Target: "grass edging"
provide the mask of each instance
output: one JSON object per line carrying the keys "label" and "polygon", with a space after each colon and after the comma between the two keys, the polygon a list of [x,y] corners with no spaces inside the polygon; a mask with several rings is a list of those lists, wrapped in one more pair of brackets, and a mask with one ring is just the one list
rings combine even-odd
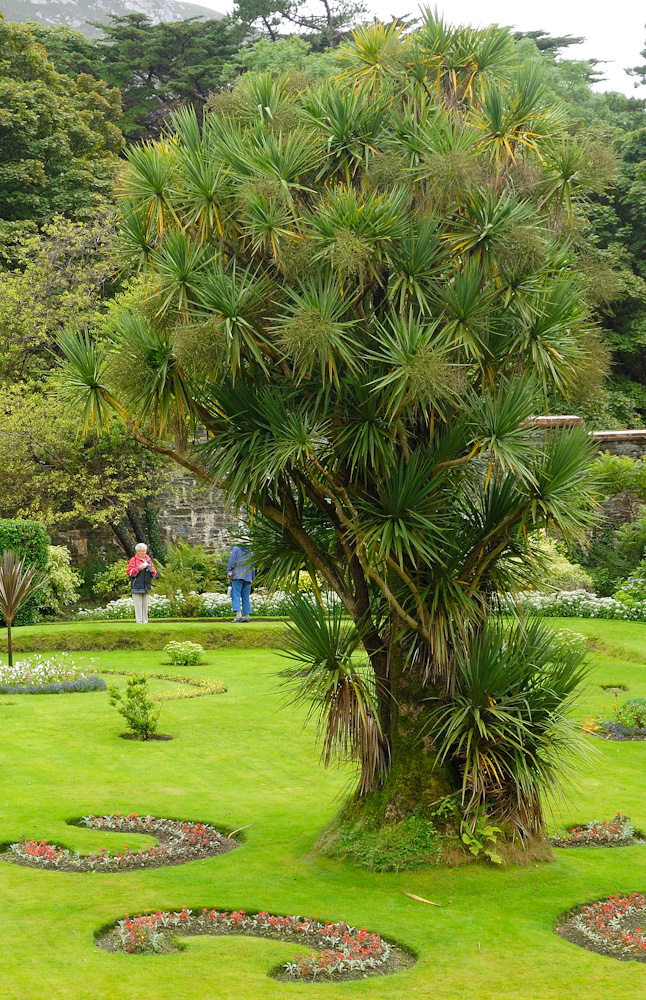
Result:
{"label": "grass edging", "polygon": [[[285,622],[236,625],[229,623],[166,623],[151,622],[145,626],[134,623],[79,623],[50,626],[25,626],[13,630],[13,644],[15,653],[27,653],[65,651],[160,650],[170,641],[197,641],[206,649],[247,648],[275,648],[282,645],[287,628]],[[7,653],[6,633],[0,636],[0,653]]]}

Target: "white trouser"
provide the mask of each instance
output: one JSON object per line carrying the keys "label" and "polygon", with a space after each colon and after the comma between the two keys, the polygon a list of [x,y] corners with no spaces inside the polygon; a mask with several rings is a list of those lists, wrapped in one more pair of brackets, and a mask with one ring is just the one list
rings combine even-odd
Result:
{"label": "white trouser", "polygon": [[132,595],[134,604],[136,623],[148,623],[148,609],[149,593],[134,593]]}

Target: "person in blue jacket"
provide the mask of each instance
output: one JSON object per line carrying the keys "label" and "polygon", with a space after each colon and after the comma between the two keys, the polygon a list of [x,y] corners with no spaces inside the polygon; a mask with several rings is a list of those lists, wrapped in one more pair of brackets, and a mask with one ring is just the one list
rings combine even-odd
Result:
{"label": "person in blue jacket", "polygon": [[237,544],[231,550],[227,571],[227,575],[231,588],[232,609],[235,613],[234,622],[239,623],[249,622],[251,613],[251,585],[255,576],[255,570],[253,566],[253,552],[245,546]]}

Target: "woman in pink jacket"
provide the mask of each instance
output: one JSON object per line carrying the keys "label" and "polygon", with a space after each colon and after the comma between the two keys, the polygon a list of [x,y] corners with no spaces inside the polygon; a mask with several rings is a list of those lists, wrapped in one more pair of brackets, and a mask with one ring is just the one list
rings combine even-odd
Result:
{"label": "woman in pink jacket", "polygon": [[151,589],[152,579],[158,575],[151,558],[147,554],[147,545],[139,542],[135,547],[135,554],[128,563],[127,572],[130,579],[136,619],[136,623],[148,623],[148,603]]}

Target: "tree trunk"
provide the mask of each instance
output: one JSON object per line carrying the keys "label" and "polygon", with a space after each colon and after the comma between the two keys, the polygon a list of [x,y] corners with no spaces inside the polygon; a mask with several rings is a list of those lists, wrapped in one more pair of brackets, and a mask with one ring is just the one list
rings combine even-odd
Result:
{"label": "tree trunk", "polygon": [[375,791],[363,796],[355,795],[344,811],[344,815],[355,820],[364,817],[371,825],[392,824],[414,815],[429,817],[442,799],[457,792],[459,779],[451,765],[437,764],[435,747],[429,725],[429,718],[433,689],[423,685],[417,673],[406,665],[406,655],[396,639],[388,652],[388,675],[389,693],[387,718],[381,720],[383,729],[388,738],[390,757],[390,769],[381,787]]}
{"label": "tree trunk", "polygon": [[13,664],[13,657],[12,636],[12,632],[11,623],[8,619],[7,624],[7,638],[8,660],[8,666],[11,668]]}
{"label": "tree trunk", "polygon": [[123,525],[112,522],[110,526],[112,530],[119,542],[125,554],[129,557],[133,556],[135,552],[134,543]]}

